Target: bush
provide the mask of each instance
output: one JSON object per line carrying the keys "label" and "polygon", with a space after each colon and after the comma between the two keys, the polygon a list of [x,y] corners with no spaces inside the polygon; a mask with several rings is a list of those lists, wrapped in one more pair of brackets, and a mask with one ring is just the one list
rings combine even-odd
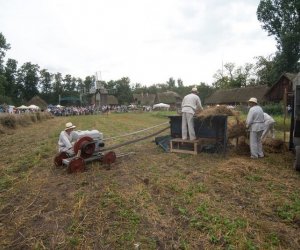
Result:
{"label": "bush", "polygon": [[266,113],[272,116],[275,115],[283,115],[284,113],[284,109],[282,104],[280,103],[276,103],[278,104],[269,104],[262,106],[262,108],[264,111]]}

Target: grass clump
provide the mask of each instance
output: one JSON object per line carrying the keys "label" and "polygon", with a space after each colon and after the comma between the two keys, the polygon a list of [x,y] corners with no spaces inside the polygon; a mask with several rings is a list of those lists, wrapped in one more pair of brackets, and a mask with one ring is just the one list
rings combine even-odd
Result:
{"label": "grass clump", "polygon": [[15,129],[17,126],[17,121],[15,115],[7,114],[9,115],[1,115],[0,117],[0,121],[2,126],[10,129]]}
{"label": "grass clump", "polygon": [[0,117],[0,123],[1,127],[0,128],[0,133],[4,135],[7,131],[7,129],[15,129],[18,127],[25,127],[34,123],[35,123],[53,118],[53,117],[50,113],[46,112],[38,112],[34,113],[14,114],[1,114]]}

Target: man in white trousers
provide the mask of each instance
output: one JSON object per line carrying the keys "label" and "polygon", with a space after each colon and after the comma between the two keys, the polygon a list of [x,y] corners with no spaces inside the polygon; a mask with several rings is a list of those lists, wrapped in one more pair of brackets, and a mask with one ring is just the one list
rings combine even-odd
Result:
{"label": "man in white trousers", "polygon": [[257,99],[253,97],[251,98],[250,98],[248,102],[250,107],[247,117],[246,121],[246,125],[250,132],[250,144],[251,158],[255,159],[264,157],[264,154],[262,148],[262,142],[261,138],[264,130],[265,129],[264,118],[264,113],[262,109],[257,103]]}
{"label": "man in white trousers", "polygon": [[196,140],[196,137],[194,127],[194,122],[193,117],[196,111],[199,110],[203,110],[199,96],[197,94],[198,92],[196,87],[193,87],[191,93],[187,95],[183,98],[183,99],[181,107],[182,107],[182,139],[187,140],[188,138],[188,133],[189,135],[189,140]]}
{"label": "man in white trousers", "polygon": [[262,141],[264,141],[264,139],[268,136],[269,132],[270,134],[273,139],[275,138],[274,127],[275,121],[271,116],[266,113],[264,113],[264,118],[265,130],[263,132],[262,137]]}

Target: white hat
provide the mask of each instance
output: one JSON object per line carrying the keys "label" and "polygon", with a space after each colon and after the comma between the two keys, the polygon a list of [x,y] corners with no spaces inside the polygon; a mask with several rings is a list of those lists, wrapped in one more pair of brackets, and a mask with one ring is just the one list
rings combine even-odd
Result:
{"label": "white hat", "polygon": [[69,123],[66,123],[65,128],[65,130],[76,128],[76,126],[74,126],[71,122],[67,122]]}
{"label": "white hat", "polygon": [[251,97],[253,98],[250,98],[248,102],[252,102],[257,104],[257,98]]}
{"label": "white hat", "polygon": [[196,87],[195,87],[193,88],[192,88],[191,92],[194,92],[198,93],[198,91]]}

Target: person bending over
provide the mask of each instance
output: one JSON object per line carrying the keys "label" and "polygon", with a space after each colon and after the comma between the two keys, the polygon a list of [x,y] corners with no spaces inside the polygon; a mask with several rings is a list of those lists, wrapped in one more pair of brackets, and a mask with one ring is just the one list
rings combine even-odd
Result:
{"label": "person bending over", "polygon": [[271,116],[266,113],[264,113],[264,118],[265,130],[263,132],[262,137],[262,141],[264,141],[264,140],[268,135],[269,133],[271,137],[273,139],[275,139],[274,127],[275,121]]}

